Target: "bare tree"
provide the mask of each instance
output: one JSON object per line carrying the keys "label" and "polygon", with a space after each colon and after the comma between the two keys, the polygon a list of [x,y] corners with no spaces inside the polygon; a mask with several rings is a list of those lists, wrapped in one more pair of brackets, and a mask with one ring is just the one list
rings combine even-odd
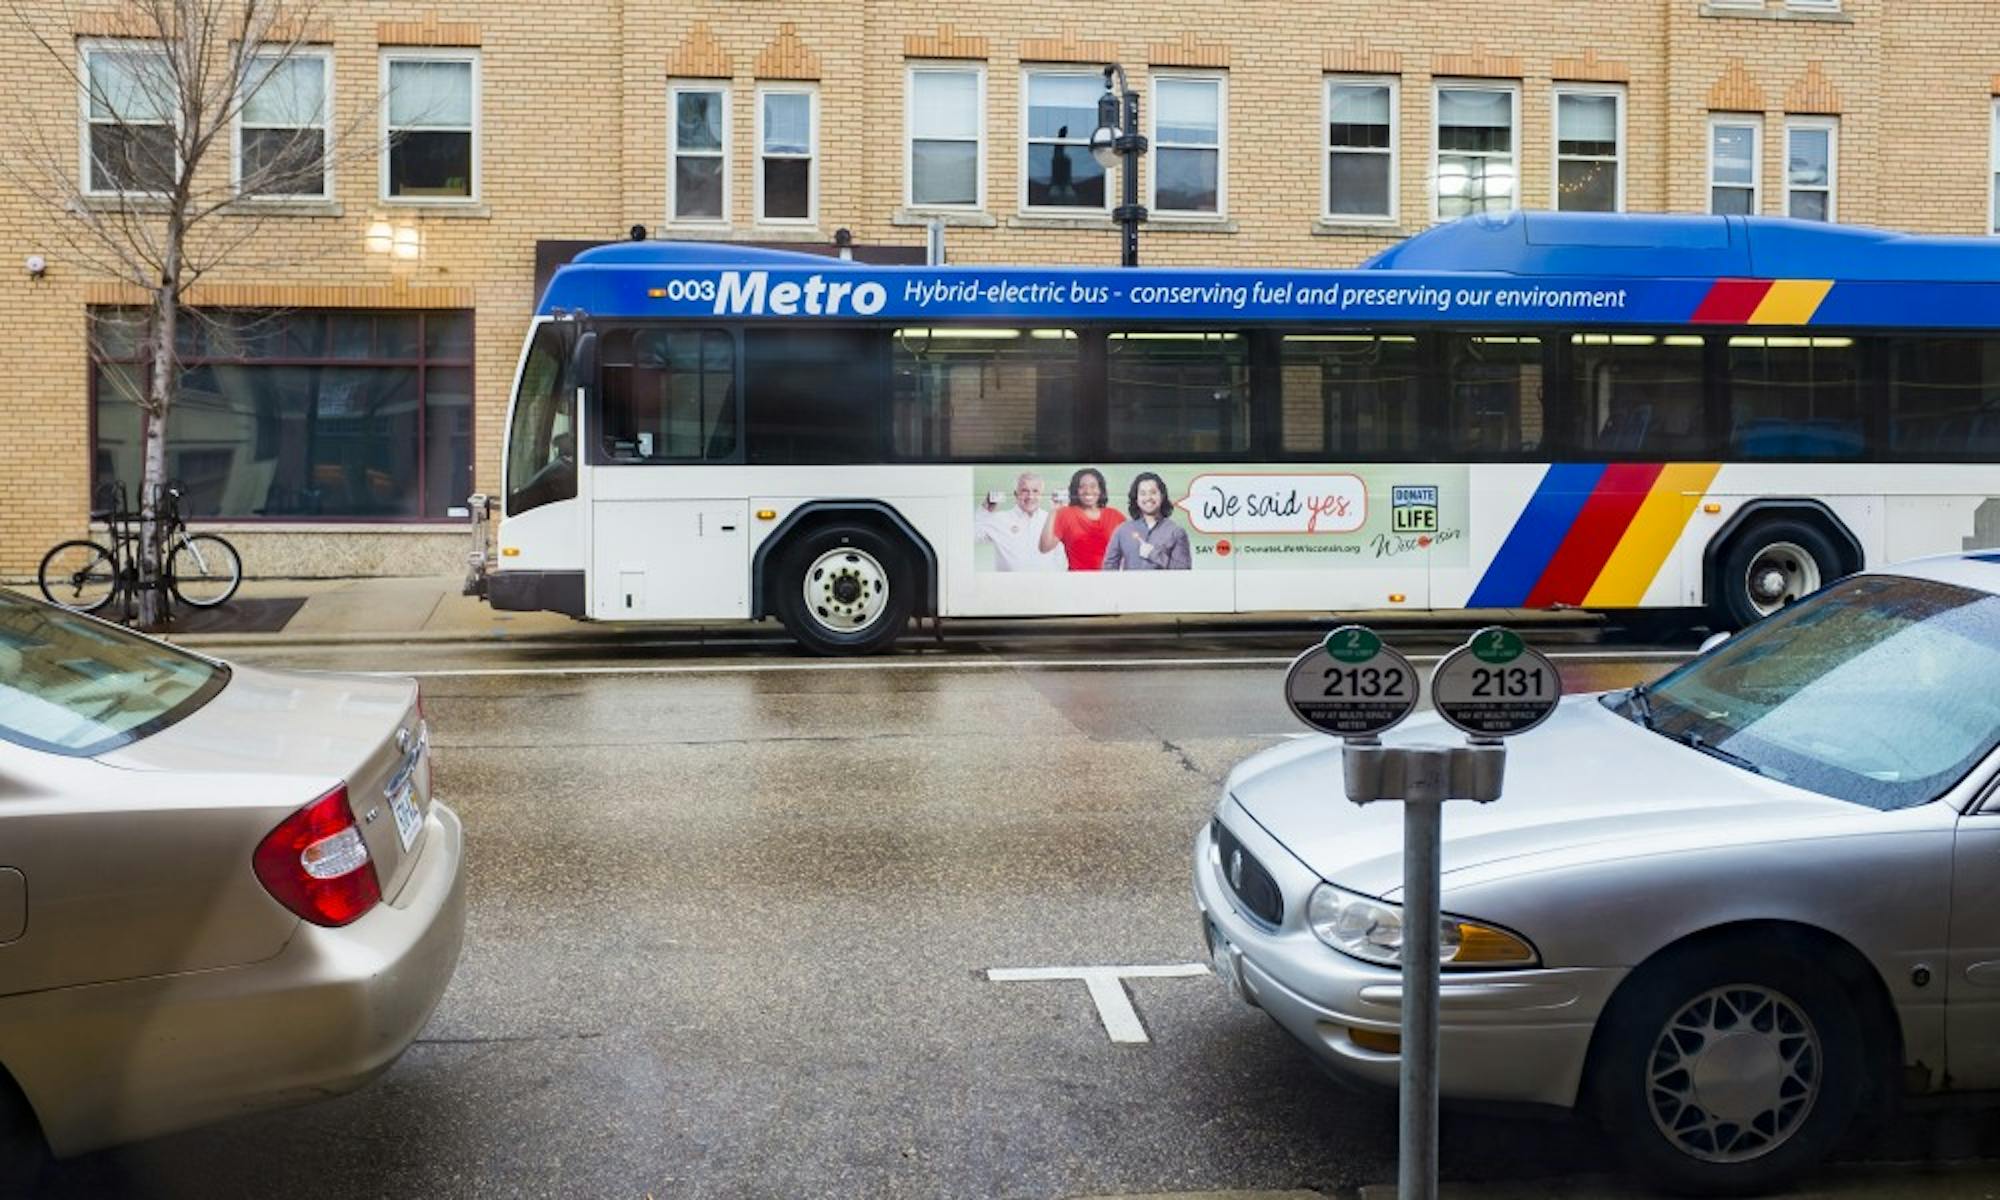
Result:
{"label": "bare tree", "polygon": [[17,145],[0,144],[0,173],[62,217],[57,228],[78,261],[102,277],[128,284],[149,296],[144,335],[149,368],[131,396],[142,412],[138,619],[149,629],[163,623],[164,530],[159,518],[167,477],[167,420],[180,387],[182,326],[207,319],[187,302],[191,288],[216,269],[286,252],[259,236],[277,201],[323,197],[335,166],[343,157],[375,154],[371,106],[335,129],[322,55],[307,53],[320,11],[316,0],[125,0],[120,37],[80,38],[80,13],[59,0],[5,0],[14,24],[44,52],[86,107],[80,135],[70,121],[23,120]]}

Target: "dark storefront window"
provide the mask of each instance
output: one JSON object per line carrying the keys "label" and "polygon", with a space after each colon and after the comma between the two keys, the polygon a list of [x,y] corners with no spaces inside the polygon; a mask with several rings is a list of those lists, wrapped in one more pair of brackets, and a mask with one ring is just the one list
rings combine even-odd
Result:
{"label": "dark storefront window", "polygon": [[[181,390],[167,423],[168,476],[186,487],[185,509],[195,517],[380,520],[442,518],[470,494],[473,426],[472,316],[471,312],[230,311],[184,318],[180,327]],[[135,495],[141,474],[141,413],[134,401],[148,374],[143,311],[104,309],[93,313],[94,481],[100,490],[116,481]]]}

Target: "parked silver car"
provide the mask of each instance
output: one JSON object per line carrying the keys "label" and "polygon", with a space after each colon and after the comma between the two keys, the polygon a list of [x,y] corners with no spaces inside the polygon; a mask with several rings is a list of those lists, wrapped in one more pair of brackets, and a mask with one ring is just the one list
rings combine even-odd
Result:
{"label": "parked silver car", "polygon": [[0,1191],[31,1168],[41,1141],[61,1155],[356,1087],[387,1068],[420,1032],[453,974],[465,926],[461,823],[432,793],[428,735],[414,681],[235,668],[0,589]]}
{"label": "parked silver car", "polygon": [[[1441,1084],[1446,1097],[1578,1107],[1594,1115],[1644,1177],[1680,1191],[1761,1189],[1818,1160],[1858,1113],[1905,1093],[2000,1087],[2000,586],[2000,555],[1967,555],[1853,577],[1776,614],[1645,688],[1566,699],[1546,725],[1511,742],[1504,796],[1493,805],[1451,804],[1445,814]],[[1336,742],[1312,737],[1241,763],[1195,847],[1194,886],[1217,973],[1338,1074],[1394,1088],[1398,1074],[1401,806],[1346,803]],[[1431,718],[1412,722],[1389,741],[1445,740],[1451,732]]]}

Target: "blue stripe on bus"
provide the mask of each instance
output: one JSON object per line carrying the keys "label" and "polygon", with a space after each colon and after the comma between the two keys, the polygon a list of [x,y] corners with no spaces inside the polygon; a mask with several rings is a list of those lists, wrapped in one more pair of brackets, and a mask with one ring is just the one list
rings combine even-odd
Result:
{"label": "blue stripe on bus", "polygon": [[1549,468],[1465,606],[1470,607],[1517,607],[1523,604],[1573,526],[1576,519],[1606,470],[1605,464],[1556,464]]}

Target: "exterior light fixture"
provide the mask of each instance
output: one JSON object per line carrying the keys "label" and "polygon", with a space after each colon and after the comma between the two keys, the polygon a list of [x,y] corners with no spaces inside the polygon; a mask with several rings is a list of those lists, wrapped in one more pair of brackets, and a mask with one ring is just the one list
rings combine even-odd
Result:
{"label": "exterior light fixture", "polygon": [[1104,68],[1105,91],[1098,101],[1098,126],[1089,139],[1090,153],[1107,173],[1122,159],[1123,165],[1122,202],[1111,215],[1123,227],[1121,265],[1128,267],[1137,266],[1138,225],[1147,219],[1147,210],[1138,203],[1138,158],[1147,152],[1148,140],[1139,133],[1139,95],[1130,86],[1122,66],[1113,63]]}
{"label": "exterior light fixture", "polygon": [[393,229],[387,221],[378,219],[371,223],[366,234],[366,247],[369,253],[388,255],[392,250]]}

